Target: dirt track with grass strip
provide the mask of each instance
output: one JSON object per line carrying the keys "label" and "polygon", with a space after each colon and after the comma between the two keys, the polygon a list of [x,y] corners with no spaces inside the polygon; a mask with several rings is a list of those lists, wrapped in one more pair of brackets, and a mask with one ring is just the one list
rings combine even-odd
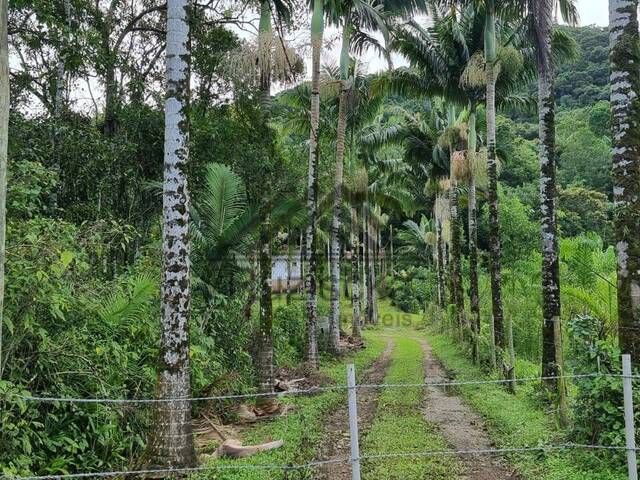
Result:
{"label": "dirt track with grass strip", "polygon": [[[325,435],[318,448],[317,460],[336,460],[350,457],[349,417],[346,398],[344,404],[327,418],[325,424]],[[377,408],[379,392],[375,390],[360,390],[357,397],[359,426],[361,438],[365,435],[369,428]],[[384,352],[364,373],[358,381],[365,383],[382,383],[388,369],[395,343],[390,338]],[[349,463],[338,463],[336,464],[329,464],[319,468],[314,478],[318,480],[351,480],[351,467]]]}
{"label": "dirt track with grass strip", "polygon": [[[427,390],[424,412],[425,419],[431,423],[436,424],[449,444],[457,451],[486,450],[495,448],[485,428],[483,419],[465,403],[455,391],[447,390],[447,387],[429,386]],[[499,458],[486,454],[471,455],[465,454],[459,456],[464,471],[458,478],[462,480],[515,480],[520,478],[515,471]],[[424,340],[420,341],[424,354],[425,383],[444,382],[449,380],[443,367],[433,354],[430,345]]]}

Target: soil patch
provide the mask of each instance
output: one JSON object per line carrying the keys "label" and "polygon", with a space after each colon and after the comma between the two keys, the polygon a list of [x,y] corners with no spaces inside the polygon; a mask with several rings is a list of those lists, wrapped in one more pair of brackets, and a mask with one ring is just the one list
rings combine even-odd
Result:
{"label": "soil patch", "polygon": [[[329,415],[325,422],[325,435],[318,448],[317,456],[319,460],[328,460],[350,458],[350,442],[348,412],[346,400],[341,407]],[[379,393],[379,389],[363,389],[358,391],[357,397],[359,429],[361,439],[365,436],[373,420],[377,409]],[[379,384],[383,382],[391,360],[391,356],[394,345],[393,340],[389,339],[384,352],[362,375],[360,382],[372,384]],[[324,465],[318,469],[314,478],[318,480],[351,480],[351,465],[346,463]]]}
{"label": "soil patch", "polygon": [[[437,425],[446,439],[455,450],[463,451],[474,450],[485,450],[495,448],[487,432],[483,419],[450,390],[446,391],[446,387],[429,386],[427,390],[424,412],[425,417],[428,421]],[[460,460],[464,468],[464,472],[458,479],[463,480],[515,480],[520,478],[515,470],[509,467],[503,459],[487,454],[470,455],[461,453]],[[448,381],[445,369],[432,352],[431,346],[425,341],[421,340],[424,356],[426,383],[441,382]]]}

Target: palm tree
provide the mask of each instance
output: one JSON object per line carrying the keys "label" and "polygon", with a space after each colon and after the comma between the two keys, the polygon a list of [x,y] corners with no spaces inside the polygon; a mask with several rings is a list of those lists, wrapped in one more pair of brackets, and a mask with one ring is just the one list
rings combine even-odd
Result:
{"label": "palm tree", "polygon": [[[538,91],[539,133],[540,140],[539,153],[540,170],[541,174],[540,185],[542,248],[543,328],[542,377],[554,377],[559,375],[559,359],[562,354],[556,351],[561,346],[556,344],[556,338],[560,338],[556,331],[560,332],[560,282],[558,240],[555,208],[557,200],[556,182],[555,135],[555,114],[554,69],[551,53],[552,26],[554,0],[541,0],[533,3],[532,13],[536,21],[536,30],[538,37]],[[551,392],[557,390],[558,379],[549,379],[544,382]]]}
{"label": "palm tree", "polygon": [[615,218],[618,264],[618,307],[620,347],[623,353],[631,354],[636,365],[640,358],[640,265],[640,240],[637,233],[640,229],[640,194],[639,190],[640,180],[639,138],[637,133],[638,103],[637,97],[640,93],[640,62],[638,24],[638,0],[610,0],[610,11],[612,82],[611,100],[614,147],[613,154],[614,196],[616,209]]}
{"label": "palm tree", "polygon": [[420,224],[412,220],[408,220],[403,223],[404,229],[398,232],[398,238],[402,243],[401,247],[397,250],[399,255],[407,255],[412,258],[417,259],[422,263],[429,263],[433,255],[433,249],[435,245],[435,238],[434,229],[432,223],[425,215],[421,215]]}
{"label": "palm tree", "polygon": [[316,333],[317,319],[317,293],[316,280],[317,266],[315,224],[317,220],[318,196],[319,136],[320,106],[320,63],[324,25],[324,0],[313,0],[313,11],[311,23],[312,67],[310,125],[309,162],[307,188],[307,201],[308,221],[305,244],[307,270],[305,281],[305,289],[307,296],[307,361],[312,368],[318,369],[318,350]]}
{"label": "palm tree", "polygon": [[[272,176],[268,174],[264,180],[264,192],[262,206],[262,221],[259,233],[258,261],[259,267],[260,302],[259,315],[259,336],[257,364],[257,373],[261,391],[266,392],[272,391],[274,382],[273,351],[273,314],[271,283],[272,271],[272,262],[271,241],[273,233],[270,213],[272,206]],[[259,88],[265,132],[269,131],[268,121],[271,115],[271,88],[272,66],[271,60],[273,45],[272,12],[270,0],[261,0],[258,39]]]}
{"label": "palm tree", "polygon": [[187,399],[191,394],[189,359],[190,276],[189,258],[190,248],[188,231],[189,227],[189,199],[185,171],[188,155],[188,137],[187,104],[189,93],[188,73],[190,56],[189,43],[188,0],[169,0],[167,4],[167,32],[166,65],[167,89],[165,107],[165,142],[163,208],[163,257],[160,330],[161,335],[157,392],[158,398],[171,400],[155,404],[153,429],[147,452],[150,465],[168,468],[193,466],[196,460],[191,425],[191,404]]}
{"label": "palm tree", "polygon": [[498,198],[498,180],[496,150],[496,98],[497,64],[496,13],[495,0],[485,0],[485,6],[486,10],[484,36],[484,56],[486,63],[486,106],[487,128],[487,146],[488,150],[487,161],[488,180],[489,232],[489,264],[492,298],[492,312],[494,329],[493,333],[496,345],[501,349],[505,349],[504,322],[504,317],[502,300],[501,261],[502,254],[499,227]]}
{"label": "palm tree", "polygon": [[3,337],[3,328],[4,316],[3,312],[5,280],[4,282],[5,249],[6,219],[6,194],[7,184],[6,180],[7,170],[8,133],[9,111],[9,70],[8,47],[8,28],[7,24],[8,16],[8,0],[0,0],[0,380],[2,379],[3,367],[2,355]]}
{"label": "palm tree", "polygon": [[477,214],[477,199],[476,195],[477,191],[476,178],[477,134],[476,127],[477,123],[475,103],[471,103],[469,109],[468,127],[467,172],[468,200],[468,232],[470,293],[470,307],[472,319],[471,324],[474,337],[473,346],[473,358],[476,363],[479,363],[479,338],[481,326],[481,318],[479,294],[478,279]]}

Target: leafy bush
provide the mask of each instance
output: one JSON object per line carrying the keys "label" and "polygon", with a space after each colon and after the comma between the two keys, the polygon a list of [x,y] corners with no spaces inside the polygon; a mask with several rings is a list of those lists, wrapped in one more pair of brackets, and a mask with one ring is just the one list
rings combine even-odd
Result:
{"label": "leafy bush", "polygon": [[[586,443],[621,447],[625,446],[622,382],[620,378],[606,376],[580,378],[575,380],[576,390],[574,413],[575,422],[574,435],[577,441]],[[570,335],[572,352],[570,366],[575,374],[590,374],[596,372],[607,374],[621,374],[620,351],[607,336],[604,322],[591,316],[582,315],[572,318],[568,327]],[[640,391],[634,387],[635,404],[640,400]],[[636,412],[636,423],[640,418],[640,414]]]}
{"label": "leafy bush", "polygon": [[276,357],[276,363],[279,365],[296,362],[303,359],[306,351],[306,325],[305,321],[306,315],[306,306],[304,302],[294,302],[294,303],[277,307],[274,312],[273,322],[274,324],[274,349]]}
{"label": "leafy bush", "polygon": [[398,277],[393,279],[388,282],[389,294],[393,305],[408,313],[419,313],[425,310],[428,303],[435,300],[437,294],[435,290],[436,286],[436,279],[435,272],[423,267],[414,267],[400,273]]}

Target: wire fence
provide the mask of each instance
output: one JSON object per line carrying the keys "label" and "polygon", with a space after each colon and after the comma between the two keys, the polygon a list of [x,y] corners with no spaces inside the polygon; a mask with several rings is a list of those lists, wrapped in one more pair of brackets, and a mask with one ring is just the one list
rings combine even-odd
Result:
{"label": "wire fence", "polygon": [[[346,384],[341,384],[325,387],[315,387],[286,391],[262,392],[254,393],[193,397],[157,398],[86,398],[37,396],[25,395],[9,392],[5,395],[29,402],[60,403],[75,403],[80,404],[84,403],[103,404],[146,404],[180,402],[196,402],[236,400],[271,397],[276,398],[280,397],[312,395],[332,391],[347,391],[350,387]],[[375,384],[356,384],[355,389],[410,388],[450,387],[495,384],[506,384],[535,382],[558,379],[578,379],[604,377],[617,378],[629,378],[633,380],[640,380],[640,375],[634,374],[629,375],[609,373],[589,373],[552,376],[523,377],[512,379],[502,379],[433,382],[392,384],[387,383]]]}
{"label": "wire fence", "polygon": [[[351,464],[352,480],[360,480],[360,463],[382,461],[389,459],[443,456],[502,455],[522,453],[548,452],[566,450],[581,450],[626,452],[628,476],[629,480],[638,480],[635,437],[632,382],[640,377],[631,373],[630,356],[623,355],[623,374],[605,373],[573,374],[543,377],[527,377],[512,379],[504,379],[407,383],[356,384],[354,365],[347,365],[347,384],[319,387],[279,392],[265,392],[184,398],[79,398],[36,396],[7,393],[8,397],[16,397],[28,402],[88,404],[145,404],[253,399],[269,397],[303,396],[335,391],[348,391],[349,434],[351,441],[351,453],[349,457],[321,460],[294,465],[275,464],[231,463],[218,462],[200,466],[180,468],[162,468],[39,475],[34,476],[0,475],[1,480],[49,480],[126,477],[152,475],[175,476],[228,470],[301,471],[337,464]],[[559,379],[582,379],[599,377],[620,378],[623,383],[624,406],[625,446],[617,446],[564,443],[556,445],[542,445],[487,449],[441,450],[410,452],[391,452],[371,454],[361,454],[359,450],[359,440],[357,402],[357,392],[361,390],[396,388],[426,388],[433,387],[452,388],[462,386],[532,382]]]}

